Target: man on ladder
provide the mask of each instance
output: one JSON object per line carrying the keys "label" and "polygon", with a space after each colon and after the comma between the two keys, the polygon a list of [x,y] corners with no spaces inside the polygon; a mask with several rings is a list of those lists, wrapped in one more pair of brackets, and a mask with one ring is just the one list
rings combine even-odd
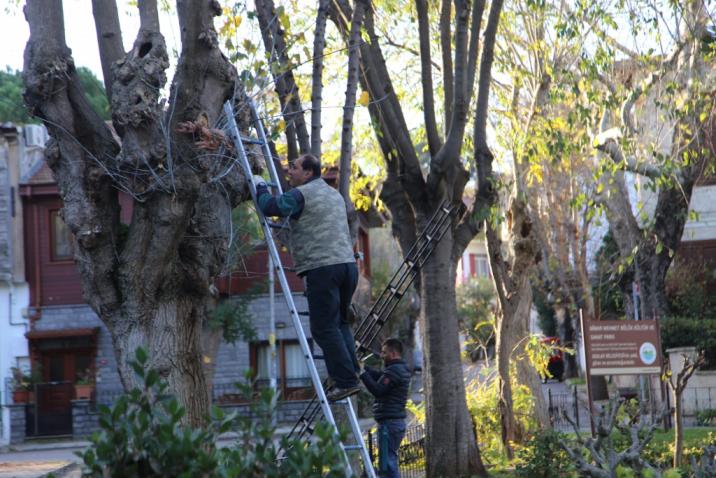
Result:
{"label": "man on ladder", "polygon": [[291,218],[290,247],[297,275],[304,278],[308,303],[311,334],[322,350],[328,373],[335,386],[326,394],[329,401],[337,401],[357,393],[360,389],[358,378],[359,366],[355,353],[354,338],[347,320],[352,297],[357,284],[358,274],[349,231],[345,203],[340,193],[326,183],[321,177],[321,162],[309,153],[296,159],[289,167],[289,182],[294,188],[278,197],[271,196],[265,181],[259,176],[253,177],[257,192],[257,202],[264,215]]}

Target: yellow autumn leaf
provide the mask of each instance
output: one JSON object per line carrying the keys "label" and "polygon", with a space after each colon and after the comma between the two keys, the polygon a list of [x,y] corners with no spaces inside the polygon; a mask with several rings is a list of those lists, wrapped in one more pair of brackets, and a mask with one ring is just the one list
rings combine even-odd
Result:
{"label": "yellow autumn leaf", "polygon": [[286,123],[284,119],[280,119],[278,123],[277,128],[279,132],[283,132],[285,129]]}
{"label": "yellow autumn leaf", "polygon": [[365,107],[369,104],[370,98],[369,99],[369,94],[367,91],[363,91],[360,96],[358,100],[358,104]]}

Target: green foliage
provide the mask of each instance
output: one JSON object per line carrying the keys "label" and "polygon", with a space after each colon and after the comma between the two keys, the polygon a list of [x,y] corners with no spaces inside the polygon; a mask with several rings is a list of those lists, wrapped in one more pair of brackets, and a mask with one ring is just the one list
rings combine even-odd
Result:
{"label": "green foliage", "polygon": [[709,409],[700,410],[697,414],[696,420],[699,426],[709,426],[716,425],[716,409],[709,408]]}
{"label": "green foliage", "polygon": [[42,382],[42,374],[40,364],[36,364],[31,370],[24,370],[19,367],[11,367],[10,371],[11,381],[11,388],[16,391],[25,390],[32,390],[35,384]]}
{"label": "green foliage", "polygon": [[243,202],[232,211],[232,228],[231,243],[229,249],[227,262],[232,268],[237,266],[243,257],[250,255],[255,252],[256,245],[263,240],[263,232],[253,203],[249,202]]}
{"label": "green foliage", "polygon": [[575,471],[572,461],[561,446],[559,440],[566,436],[553,430],[547,429],[536,433],[525,445],[516,449],[515,476],[519,478],[557,478],[575,476]]}
{"label": "green foliage", "polygon": [[8,67],[6,71],[0,71],[0,123],[5,122],[10,122],[20,124],[30,123],[37,121],[32,121],[24,105],[22,97],[23,87],[21,72],[17,71],[14,72]]}
{"label": "green foliage", "polygon": [[458,286],[456,293],[457,313],[462,332],[466,337],[465,346],[466,352],[473,361],[478,360],[481,356],[486,356],[488,347],[494,345],[495,339],[495,291],[493,282],[486,278],[471,277],[467,282]]}
{"label": "green foliage", "polygon": [[697,350],[704,351],[706,363],[701,369],[713,369],[716,365],[716,319],[697,318],[687,317],[668,317],[660,321],[662,344],[664,350],[670,348],[688,346],[695,346]]}
{"label": "green foliage", "polygon": [[[505,459],[505,451],[501,439],[501,427],[499,411],[499,394],[498,381],[493,378],[495,371],[493,367],[482,367],[479,378],[466,385],[466,394],[467,404],[474,423],[477,435],[480,439],[480,451],[485,461],[497,466],[506,466],[510,463]],[[537,429],[538,425],[534,413],[534,405],[533,396],[528,387],[517,383],[513,373],[511,373],[513,398],[513,409],[519,426],[528,434]]]}
{"label": "green foliage", "polygon": [[223,300],[212,312],[208,324],[210,328],[214,330],[221,329],[223,340],[228,343],[233,344],[239,340],[247,342],[253,341],[257,339],[256,331],[252,323],[253,317],[249,309],[249,305],[265,286],[265,283],[261,282],[253,285],[247,292],[232,299]]}
{"label": "green foliage", "polygon": [[[100,407],[100,432],[93,434],[89,449],[77,454],[83,459],[83,477],[185,477],[204,476],[234,478],[253,476],[284,478],[297,476],[316,477],[325,476],[334,477],[345,476],[340,447],[329,427],[319,423],[315,433],[316,440],[308,442],[281,440],[281,447],[288,452],[283,460],[276,460],[278,449],[274,437],[275,429],[271,424],[271,415],[275,402],[271,390],[266,390],[261,394],[260,401],[252,405],[252,416],[239,418],[236,413],[227,414],[217,406],[213,408],[208,426],[201,428],[190,428],[182,422],[185,411],[176,398],[166,393],[167,385],[155,370],[149,368],[147,353],[138,348],[131,364],[141,385],[119,398],[111,408],[104,406]],[[218,448],[214,445],[220,433],[235,431],[237,438],[234,446]],[[252,388],[250,383],[239,385],[244,394],[250,397]]]}
{"label": "green foliage", "polygon": [[92,109],[104,120],[107,121],[111,119],[108,100],[105,91],[104,86],[100,80],[86,67],[79,67],[76,71],[83,89]]}
{"label": "green foliage", "polygon": [[[0,71],[0,122],[10,122],[18,124],[37,123],[27,112],[22,97],[24,88],[20,71],[13,71],[8,68],[5,72]],[[104,120],[110,120],[109,106],[103,85],[89,69],[84,67],[78,67],[77,73],[90,105],[97,114]]]}
{"label": "green foliage", "polygon": [[547,300],[547,296],[544,291],[543,288],[533,285],[533,302],[538,315],[538,324],[544,335],[550,337],[557,336],[557,324],[554,310]]}
{"label": "green foliage", "polygon": [[619,261],[619,256],[618,247],[610,230],[602,239],[602,243],[596,254],[597,270],[596,281],[593,285],[595,298],[598,298],[599,308],[599,315],[605,319],[609,318],[613,319],[623,317],[624,313],[624,304],[622,295],[619,287],[619,283],[622,278],[623,268],[621,273],[616,265]]}
{"label": "green foliage", "polygon": [[709,290],[716,282],[716,271],[701,260],[687,257],[683,254],[678,254],[668,271],[665,284],[666,294],[669,301],[669,308],[671,315],[676,316],[709,319],[716,319],[716,302]]}

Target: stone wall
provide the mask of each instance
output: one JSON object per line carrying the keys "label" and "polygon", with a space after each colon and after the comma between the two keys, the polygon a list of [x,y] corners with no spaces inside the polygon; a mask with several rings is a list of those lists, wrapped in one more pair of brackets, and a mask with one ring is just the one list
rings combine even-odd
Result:
{"label": "stone wall", "polygon": [[74,438],[85,438],[91,436],[94,432],[99,430],[99,415],[96,410],[95,406],[90,400],[72,400],[72,417],[73,429],[72,433]]}
{"label": "stone wall", "polygon": [[9,440],[10,444],[20,443],[24,441],[26,432],[26,404],[15,404],[11,405],[5,405],[10,411],[10,435]]}

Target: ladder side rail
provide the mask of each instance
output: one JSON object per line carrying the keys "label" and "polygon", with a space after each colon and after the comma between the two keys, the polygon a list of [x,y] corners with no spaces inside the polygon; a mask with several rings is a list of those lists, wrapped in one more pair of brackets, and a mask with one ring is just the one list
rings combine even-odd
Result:
{"label": "ladder side rail", "polygon": [[[246,154],[233,113],[233,109],[228,101],[224,104],[224,110],[229,124],[229,128],[235,144],[243,170],[248,180],[249,187],[265,236],[268,247],[277,271],[283,294],[287,304],[305,360],[326,419],[333,428],[338,437],[338,429],[327,399],[316,367],[313,361],[310,348],[289,287],[276,246],[273,240],[271,230],[265,217],[258,206],[257,193]],[[352,470],[345,448],[341,445],[347,470]]]}
{"label": "ladder side rail", "polygon": [[[417,242],[411,249],[411,255],[418,257],[405,259],[364,319],[359,324],[356,329],[356,339],[366,348],[375,339],[383,325],[380,321],[385,322],[392,313],[397,305],[392,303],[396,295],[400,295],[399,301],[413,282],[416,274],[416,266],[424,255],[430,255],[434,247],[434,240],[423,241],[423,245],[418,243],[429,233],[436,234],[434,238],[439,241],[447,230],[444,226],[449,215],[447,214],[439,218],[435,227],[442,228],[442,231],[434,229],[430,223]],[[413,265],[404,270],[405,266],[412,260]],[[438,213],[445,210],[440,208],[433,217],[434,220]],[[359,339],[366,336],[373,338],[366,343],[366,338]],[[378,332],[373,332],[376,326],[380,327]]]}
{"label": "ladder side rail", "polygon": [[365,471],[368,478],[376,478],[376,475],[372,465],[372,461],[368,452],[368,450],[363,439],[362,433],[350,397],[345,399],[350,423],[354,435],[360,446],[360,452],[363,459]]}
{"label": "ladder side rail", "polygon": [[249,98],[248,100],[252,119],[255,128],[257,132],[258,138],[262,144],[262,150],[271,181],[275,184],[274,188],[279,195],[283,193],[280,180],[273,161],[273,156],[270,150],[267,137],[265,133],[265,129],[262,121],[258,114],[254,101]]}
{"label": "ladder side rail", "polygon": [[[398,283],[394,285],[392,283],[388,285],[365,317],[361,321],[356,329],[356,336],[362,335],[365,329],[371,329],[374,323],[384,318],[384,310],[389,307],[389,304],[396,295],[403,295],[407,287],[404,286],[406,282],[412,283],[415,272],[413,269],[406,269],[396,281]],[[403,292],[397,292],[402,290]]]}

